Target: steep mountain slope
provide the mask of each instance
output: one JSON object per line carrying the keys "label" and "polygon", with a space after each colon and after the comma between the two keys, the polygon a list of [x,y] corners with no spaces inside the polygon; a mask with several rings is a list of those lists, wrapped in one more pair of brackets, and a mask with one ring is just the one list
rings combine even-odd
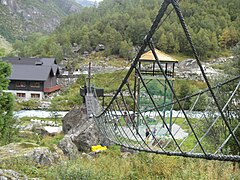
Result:
{"label": "steep mountain slope", "polygon": [[[65,57],[73,57],[79,53],[90,52],[95,49],[99,44],[103,44],[105,47],[104,55],[118,55],[125,58],[131,59],[134,49],[140,46],[143,42],[144,37],[148,31],[157,14],[163,0],[110,0],[104,0],[96,6],[85,8],[79,13],[71,15],[64,19],[61,23],[51,35],[42,37],[38,35],[33,36],[22,42],[15,44],[14,49],[18,51],[20,56],[51,56],[58,57],[58,61]],[[180,4],[184,16],[193,40],[201,59],[206,60],[216,57],[223,56],[227,56],[231,54],[230,50],[240,41],[240,12],[238,8],[240,5],[240,0],[210,0],[206,1],[184,0]],[[179,53],[192,56],[192,52],[175,12],[173,12],[157,30],[153,37],[154,46],[164,52],[174,54]]]}
{"label": "steep mountain slope", "polygon": [[60,19],[69,14],[79,11],[81,8],[81,6],[75,2],[71,0],[0,0],[0,35],[4,36],[8,41],[12,41],[16,38],[22,37],[27,35],[32,32],[44,32],[44,33],[53,31],[56,26],[60,23]]}

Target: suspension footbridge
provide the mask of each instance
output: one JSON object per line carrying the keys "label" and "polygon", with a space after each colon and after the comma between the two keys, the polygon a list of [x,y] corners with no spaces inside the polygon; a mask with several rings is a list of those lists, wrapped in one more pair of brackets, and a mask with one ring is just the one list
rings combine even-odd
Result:
{"label": "suspension footbridge", "polygon": [[[164,0],[158,13],[149,31],[145,37],[143,43],[124,78],[120,82],[119,87],[109,103],[106,107],[102,107],[99,101],[95,88],[91,87],[89,78],[88,86],[85,99],[89,115],[94,118],[95,122],[103,135],[114,143],[131,149],[153,153],[162,154],[173,156],[178,156],[207,159],[212,160],[231,161],[240,162],[240,106],[239,97],[240,75],[232,76],[227,76],[223,82],[211,83],[206,75],[189,32],[177,0]],[[154,47],[154,43],[152,37],[158,27],[159,29],[163,23],[172,12],[176,13],[180,24],[185,34],[201,72],[207,88],[199,92],[187,96],[183,98],[178,96],[174,87],[175,80],[174,71],[176,60],[159,51]],[[166,13],[169,6],[173,8]],[[132,76],[135,82],[129,80]],[[157,90],[158,93],[154,93],[153,89]]]}

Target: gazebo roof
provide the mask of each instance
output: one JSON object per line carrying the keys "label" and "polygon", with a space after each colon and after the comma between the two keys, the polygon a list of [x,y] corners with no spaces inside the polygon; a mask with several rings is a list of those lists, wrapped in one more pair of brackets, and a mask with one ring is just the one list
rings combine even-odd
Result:
{"label": "gazebo roof", "polygon": [[[162,52],[159,50],[155,48],[155,51],[160,62],[171,63],[176,63],[179,61],[175,59],[163,52]],[[143,54],[142,54],[139,60],[142,62],[152,62],[156,61],[156,60],[151,50],[147,52]]]}

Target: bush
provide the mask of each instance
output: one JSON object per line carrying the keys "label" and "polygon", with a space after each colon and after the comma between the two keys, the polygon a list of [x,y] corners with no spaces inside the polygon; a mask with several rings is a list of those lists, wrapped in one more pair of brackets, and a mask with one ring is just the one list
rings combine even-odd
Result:
{"label": "bush", "polygon": [[31,110],[35,109],[39,109],[38,108],[40,104],[39,100],[33,99],[29,99],[31,100],[23,101],[18,101],[18,107],[19,105],[21,109]]}

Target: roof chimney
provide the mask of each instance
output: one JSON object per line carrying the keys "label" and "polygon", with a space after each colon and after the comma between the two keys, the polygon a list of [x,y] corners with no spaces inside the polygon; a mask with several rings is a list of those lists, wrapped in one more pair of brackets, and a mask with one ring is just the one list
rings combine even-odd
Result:
{"label": "roof chimney", "polygon": [[40,66],[44,63],[41,61],[37,61],[36,60],[35,65]]}

